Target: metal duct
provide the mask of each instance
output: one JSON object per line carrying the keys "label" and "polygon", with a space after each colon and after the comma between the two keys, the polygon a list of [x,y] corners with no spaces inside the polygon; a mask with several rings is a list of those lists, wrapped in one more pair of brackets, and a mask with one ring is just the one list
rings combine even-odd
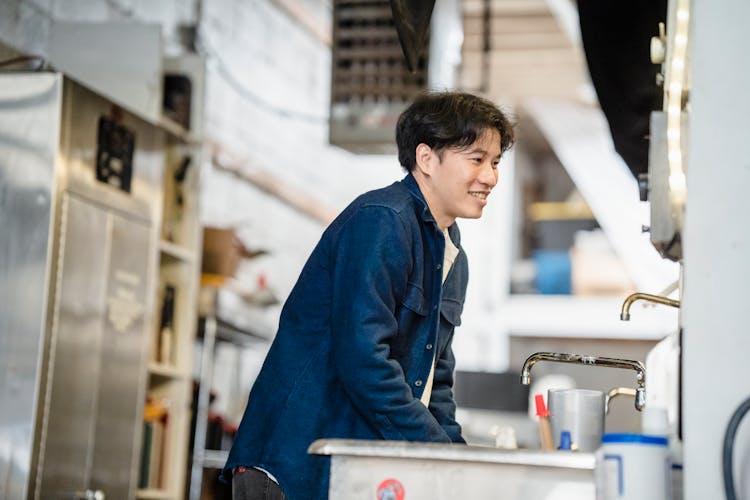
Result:
{"label": "metal duct", "polygon": [[419,56],[425,42],[435,1],[431,0],[390,0],[391,8],[395,25],[402,48],[408,69],[413,72],[416,70]]}

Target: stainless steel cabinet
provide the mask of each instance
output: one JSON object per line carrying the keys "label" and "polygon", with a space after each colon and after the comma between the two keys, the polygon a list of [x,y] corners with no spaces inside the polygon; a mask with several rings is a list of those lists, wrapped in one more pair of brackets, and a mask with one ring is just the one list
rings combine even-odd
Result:
{"label": "stainless steel cabinet", "polygon": [[[83,498],[99,490],[109,499],[135,498],[136,490],[153,315],[161,212],[165,132],[59,74],[45,73],[0,75],[0,498]],[[97,180],[95,167],[100,139],[97,123],[107,115],[136,136],[131,189],[128,193]]]}
{"label": "stainless steel cabinet", "polygon": [[33,446],[39,392],[42,376],[40,354],[43,348],[47,305],[51,240],[50,235],[54,186],[54,159],[58,141],[61,102],[62,78],[58,75],[37,75],[33,78],[22,76],[1,76],[0,81],[0,497],[10,499],[26,498],[32,466]]}

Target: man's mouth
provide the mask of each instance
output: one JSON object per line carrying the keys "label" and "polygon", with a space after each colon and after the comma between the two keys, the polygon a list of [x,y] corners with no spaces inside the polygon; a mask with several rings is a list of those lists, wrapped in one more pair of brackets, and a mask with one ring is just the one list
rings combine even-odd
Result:
{"label": "man's mouth", "polygon": [[468,193],[474,197],[482,200],[486,200],[489,194],[488,192],[482,192],[472,191]]}

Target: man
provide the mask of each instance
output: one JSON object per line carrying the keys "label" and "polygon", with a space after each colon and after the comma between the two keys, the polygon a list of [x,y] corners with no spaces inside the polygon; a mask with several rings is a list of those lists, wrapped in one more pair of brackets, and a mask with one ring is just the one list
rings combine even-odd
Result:
{"label": "man", "polygon": [[424,93],[400,115],[396,132],[399,162],[409,172],[401,182],[360,196],[329,225],[312,253],[282,310],[279,329],[249,398],[248,404],[223,475],[232,478],[234,499],[278,499],[303,500],[327,498],[329,459],[306,454],[308,446],[318,438],[380,439],[454,443],[464,443],[456,417],[452,392],[454,361],[451,345],[454,327],[459,325],[469,273],[455,218],[479,218],[498,179],[499,158],[513,143],[513,129],[506,116],[489,101],[463,92]]}

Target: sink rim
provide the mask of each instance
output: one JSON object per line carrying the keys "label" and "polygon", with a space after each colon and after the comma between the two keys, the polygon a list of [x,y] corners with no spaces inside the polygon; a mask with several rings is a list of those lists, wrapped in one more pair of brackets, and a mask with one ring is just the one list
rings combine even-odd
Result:
{"label": "sink rim", "polygon": [[595,454],[579,452],[530,450],[522,449],[514,450],[498,449],[490,447],[458,444],[373,440],[333,439],[318,439],[309,446],[307,453],[321,455],[357,457],[374,457],[431,460],[477,462],[513,465],[593,470],[595,466]]}

